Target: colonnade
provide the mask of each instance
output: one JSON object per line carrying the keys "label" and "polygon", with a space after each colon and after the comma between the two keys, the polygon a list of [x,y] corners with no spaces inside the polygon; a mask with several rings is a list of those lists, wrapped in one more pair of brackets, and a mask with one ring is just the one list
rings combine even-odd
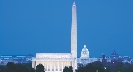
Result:
{"label": "colonnade", "polygon": [[69,66],[67,67],[72,66],[73,68],[74,64],[73,65],[74,61],[73,63],[74,60],[72,59],[62,59],[56,60],[58,59],[54,60],[56,59],[51,59],[45,60],[47,59],[40,59],[42,60],[38,59],[33,59],[32,62],[32,67],[36,69],[36,67],[37,65],[42,64],[44,67],[46,72],[47,71],[63,71],[63,70],[65,66]]}

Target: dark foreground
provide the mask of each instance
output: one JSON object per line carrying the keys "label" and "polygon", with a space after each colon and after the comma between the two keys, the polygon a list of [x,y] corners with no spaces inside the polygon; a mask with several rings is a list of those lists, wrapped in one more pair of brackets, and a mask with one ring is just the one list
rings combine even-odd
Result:
{"label": "dark foreground", "polygon": [[[118,62],[112,63],[108,63],[104,64],[98,61],[95,62],[87,64],[89,65],[83,66],[84,65],[80,64],[77,70],[75,71],[78,72],[133,72],[133,64]],[[31,63],[19,64],[15,64],[11,62],[9,62],[6,66],[2,66],[1,64],[0,68],[0,72],[45,72],[44,69],[45,71],[45,67],[41,64],[40,64],[36,66],[36,70],[32,68],[32,64]],[[65,67],[63,71],[64,72],[72,72],[73,71],[71,66],[69,67]]]}

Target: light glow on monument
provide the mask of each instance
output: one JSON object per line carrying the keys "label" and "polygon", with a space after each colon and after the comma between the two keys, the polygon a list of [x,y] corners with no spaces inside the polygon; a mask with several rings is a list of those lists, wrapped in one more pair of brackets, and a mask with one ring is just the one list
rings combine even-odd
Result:
{"label": "light glow on monument", "polygon": [[77,19],[76,10],[76,6],[75,1],[72,6],[72,21],[71,34],[71,52],[74,59],[75,57],[75,67],[77,70]]}

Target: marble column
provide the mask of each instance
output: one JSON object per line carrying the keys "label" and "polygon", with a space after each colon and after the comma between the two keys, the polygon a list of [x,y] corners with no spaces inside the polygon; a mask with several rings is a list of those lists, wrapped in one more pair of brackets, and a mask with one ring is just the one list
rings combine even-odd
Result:
{"label": "marble column", "polygon": [[52,61],[50,61],[50,71],[52,71],[52,63],[51,65]]}
{"label": "marble column", "polygon": [[62,62],[62,72],[63,70],[63,60]]}
{"label": "marble column", "polygon": [[46,63],[47,65],[46,64],[47,67],[47,72],[48,70],[48,59]]}
{"label": "marble column", "polygon": [[32,68],[35,68],[35,61],[32,61]]}
{"label": "marble column", "polygon": [[59,66],[59,60],[58,63],[58,70],[59,72],[59,68],[60,64]]}

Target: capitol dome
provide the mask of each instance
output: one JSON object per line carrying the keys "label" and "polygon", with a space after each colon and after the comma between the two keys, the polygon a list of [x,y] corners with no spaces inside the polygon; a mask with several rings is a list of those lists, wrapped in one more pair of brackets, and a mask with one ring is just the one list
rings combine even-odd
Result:
{"label": "capitol dome", "polygon": [[84,45],[84,47],[81,52],[81,57],[89,57],[89,52],[87,48],[86,49],[86,45]]}

